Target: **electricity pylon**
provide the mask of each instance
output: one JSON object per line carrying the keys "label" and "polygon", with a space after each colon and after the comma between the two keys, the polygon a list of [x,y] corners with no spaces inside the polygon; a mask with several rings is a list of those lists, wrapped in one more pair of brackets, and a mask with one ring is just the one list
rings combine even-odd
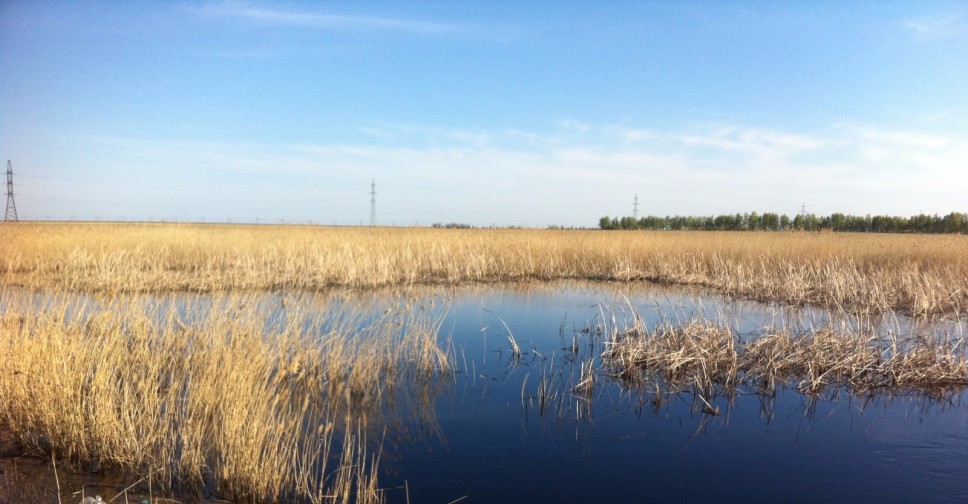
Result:
{"label": "electricity pylon", "polygon": [[4,222],[18,222],[18,217],[14,198],[13,183],[13,174],[11,161],[8,159],[7,170],[7,201]]}

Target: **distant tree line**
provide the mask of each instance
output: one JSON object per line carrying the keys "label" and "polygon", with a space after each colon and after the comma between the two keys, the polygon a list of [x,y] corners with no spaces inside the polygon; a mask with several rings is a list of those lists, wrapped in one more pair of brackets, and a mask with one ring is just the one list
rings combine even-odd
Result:
{"label": "distant tree line", "polygon": [[436,223],[432,224],[432,228],[437,229],[471,229],[474,227],[469,224],[452,222],[450,223]]}
{"label": "distant tree line", "polygon": [[838,232],[922,233],[968,233],[968,214],[955,212],[943,216],[922,214],[910,217],[902,217],[878,215],[855,216],[836,213],[826,216],[819,216],[812,214],[801,214],[792,218],[774,213],[751,213],[714,216],[668,216],[664,217],[648,216],[639,218],[629,217],[602,217],[599,221],[599,228],[607,230],[621,229],[626,230],[680,230],[771,231],[796,230],[814,231],[827,230]]}

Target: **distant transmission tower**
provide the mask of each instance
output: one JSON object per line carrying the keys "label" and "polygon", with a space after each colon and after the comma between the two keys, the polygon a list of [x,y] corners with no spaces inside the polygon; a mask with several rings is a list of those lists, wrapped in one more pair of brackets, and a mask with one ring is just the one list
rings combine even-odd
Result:
{"label": "distant transmission tower", "polygon": [[370,196],[371,196],[370,203],[371,207],[370,218],[370,226],[376,226],[376,200],[375,179],[371,181],[371,187]]}
{"label": "distant transmission tower", "polygon": [[639,205],[637,192],[634,197],[633,210],[633,215],[634,219],[638,220],[638,209]]}
{"label": "distant transmission tower", "polygon": [[11,221],[14,222],[18,222],[18,217],[14,198],[13,183],[13,174],[11,161],[8,159],[7,170],[7,201],[4,221],[7,222]]}

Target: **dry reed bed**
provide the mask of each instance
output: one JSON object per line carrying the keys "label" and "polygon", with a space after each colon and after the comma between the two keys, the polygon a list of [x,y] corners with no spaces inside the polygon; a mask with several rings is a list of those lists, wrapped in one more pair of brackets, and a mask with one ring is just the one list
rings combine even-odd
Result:
{"label": "dry reed bed", "polygon": [[163,304],[114,298],[80,303],[61,299],[31,300],[4,296],[0,333],[0,426],[11,429],[27,447],[52,452],[77,464],[96,464],[151,481],[155,488],[183,490],[214,489],[219,494],[239,501],[272,502],[293,498],[315,502],[380,502],[383,497],[376,484],[376,453],[367,451],[367,418],[406,383],[448,368],[448,355],[437,343],[440,316],[399,304],[379,315],[343,308],[320,312],[260,304],[259,300],[243,296],[216,297],[210,306]]}
{"label": "dry reed bed", "polygon": [[360,288],[395,285],[570,279],[639,280],[708,287],[728,295],[800,305],[809,303],[856,312],[879,313],[887,309],[909,314],[966,313],[968,302],[968,236],[801,233],[559,231],[555,230],[465,230],[406,228],[351,228],[154,224],[23,224],[0,224],[0,284],[38,289],[51,288],[106,292],[233,291],[237,290],[298,289],[317,290],[334,286]]}
{"label": "dry reed bed", "polygon": [[749,390],[763,394],[771,394],[779,387],[790,386],[808,395],[817,395],[829,390],[844,389],[859,395],[906,390],[931,393],[968,386],[968,340],[963,336],[946,335],[901,337],[893,334],[824,328],[798,335],[787,329],[771,329],[757,336],[739,337],[726,325],[697,320],[682,324],[664,323],[649,331],[638,319],[632,327],[613,333],[606,343],[602,356],[605,368],[622,381],[634,387],[696,392],[709,398],[719,395],[734,396],[738,390]]}

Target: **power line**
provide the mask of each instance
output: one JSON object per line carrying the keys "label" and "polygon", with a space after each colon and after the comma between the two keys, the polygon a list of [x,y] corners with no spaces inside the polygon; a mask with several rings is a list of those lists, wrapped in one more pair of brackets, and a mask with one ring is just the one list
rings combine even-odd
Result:
{"label": "power line", "polygon": [[7,198],[4,222],[18,222],[18,217],[14,198],[13,183],[13,174],[11,161],[8,159],[7,170]]}

